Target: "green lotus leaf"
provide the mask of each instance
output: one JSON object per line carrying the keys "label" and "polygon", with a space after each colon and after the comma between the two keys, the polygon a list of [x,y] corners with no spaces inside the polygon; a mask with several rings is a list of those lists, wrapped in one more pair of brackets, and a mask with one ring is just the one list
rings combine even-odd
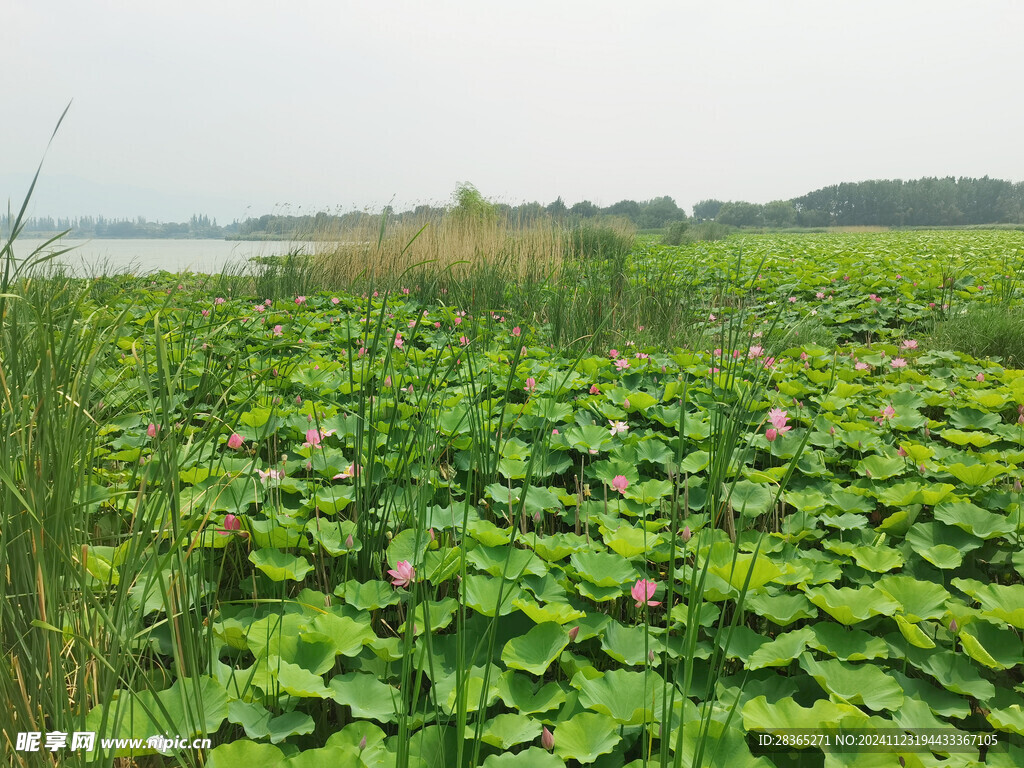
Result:
{"label": "green lotus leaf", "polygon": [[960,446],[971,445],[978,448],[982,448],[1000,440],[1000,437],[985,432],[967,431],[962,431],[958,429],[944,429],[939,433],[943,439]]}
{"label": "green lotus leaf", "polygon": [[810,628],[814,634],[808,642],[809,646],[844,661],[858,661],[879,658],[887,658],[889,649],[883,640],[859,629],[848,629],[832,622],[819,622]]}
{"label": "green lotus leaf", "polygon": [[[445,714],[451,715],[458,710],[458,700],[460,693],[458,687],[459,677],[453,673],[439,673],[434,684],[434,694]],[[466,711],[473,712],[480,710],[486,669],[482,666],[474,666],[467,670],[462,679],[464,689],[460,694],[464,696]],[[501,673],[497,665],[491,664],[489,669],[487,694],[483,701],[483,708],[491,707],[497,697],[497,679]]]}
{"label": "green lotus leaf", "polygon": [[710,464],[710,454],[702,450],[698,450],[686,456],[679,465],[680,471],[690,474],[696,474],[704,470]]}
{"label": "green lotus leaf", "polygon": [[1000,730],[1020,735],[1024,735],[1024,710],[1020,704],[1015,704],[1005,708],[992,710],[986,715],[986,719],[996,728]]}
{"label": "green lotus leaf", "polygon": [[981,539],[988,539],[1014,532],[1017,526],[1005,516],[989,512],[967,501],[957,501],[955,502],[945,502],[935,507],[933,513],[936,520],[955,526]]}
{"label": "green lotus leaf", "polygon": [[402,695],[399,690],[378,680],[375,675],[359,672],[353,672],[334,676],[329,683],[331,698],[339,704],[349,706],[354,717],[364,718],[383,723],[394,722],[397,717],[396,713],[401,707]]}
{"label": "green lotus leaf", "polygon": [[[435,633],[449,626],[453,618],[454,613],[458,606],[458,602],[453,598],[448,597],[438,601],[422,601],[417,604],[412,616],[415,634],[422,634],[429,625],[429,631]],[[407,622],[403,622],[398,629],[400,634],[404,634]],[[429,622],[426,620],[429,613]]]}
{"label": "green lotus leaf", "polygon": [[228,721],[233,724],[242,726],[250,739],[258,739],[267,737],[270,732],[269,725],[272,714],[259,703],[251,703],[236,699],[228,703]]}
{"label": "green lotus leaf", "polygon": [[500,657],[507,667],[522,670],[541,676],[569,643],[569,635],[562,626],[554,622],[547,622],[533,627],[524,635],[513,638],[506,643]]}
{"label": "green lotus leaf", "polygon": [[219,745],[212,750],[209,754],[207,765],[211,768],[231,768],[242,765],[257,765],[263,768],[284,768],[286,764],[284,754],[281,749],[271,744],[263,743],[242,739]]}
{"label": "green lotus leaf", "polygon": [[[364,646],[368,645],[377,640],[368,621],[358,621],[339,613],[337,607],[316,615],[309,624],[310,628],[331,638],[339,655],[353,657],[359,654]],[[281,634],[287,634],[288,623],[285,623],[286,631]]]}
{"label": "green lotus leaf", "polygon": [[979,584],[975,587],[966,580],[957,578],[953,580],[952,584],[962,590],[981,603],[983,613],[995,618],[1019,629],[1024,629],[1024,585],[1020,584],[1007,585],[993,584]]}
{"label": "green lotus leaf", "polygon": [[500,528],[490,521],[477,519],[473,520],[471,519],[466,529],[467,533],[475,540],[486,546],[498,546],[506,544],[510,541],[510,534],[508,530]]}
{"label": "green lotus leaf", "polygon": [[[969,430],[990,430],[1001,423],[1001,417],[995,413],[990,413],[971,408],[962,407],[950,413],[949,420],[955,428]],[[990,393],[990,399],[993,394],[997,399],[1001,396]],[[1005,396],[1002,397],[1005,403]]]}
{"label": "green lotus leaf", "polygon": [[[960,695],[971,696],[984,703],[990,701],[995,694],[995,686],[988,680],[983,678],[977,666],[964,654],[935,649],[923,649],[912,646],[900,635],[888,635],[885,639],[893,647],[892,657],[904,657],[912,665],[929,675],[947,690]],[[929,704],[935,705],[929,699]]]}
{"label": "green lotus leaf", "polygon": [[[1009,669],[1021,664],[1024,657],[1024,646],[1018,634],[1011,629],[1003,628],[986,621],[974,621],[961,628],[958,637],[967,653],[978,661],[996,669]],[[973,640],[972,645],[987,656],[988,661],[984,662],[968,649],[967,636]]]}
{"label": "green lotus leaf", "polygon": [[499,755],[489,755],[482,764],[482,768],[563,768],[565,764],[563,760],[539,747],[532,746],[527,749],[518,753],[507,753]]}
{"label": "green lotus leaf", "polygon": [[[305,529],[316,543],[321,545],[328,554],[334,557],[359,549],[355,542],[356,530],[355,524],[350,521],[338,521],[320,517],[307,520]],[[353,545],[351,549],[345,544],[345,539],[350,535],[354,537]]]}
{"label": "green lotus leaf", "polygon": [[745,667],[749,670],[754,670],[770,667],[779,667],[788,666],[792,661],[800,656],[806,649],[808,641],[815,637],[812,629],[805,627],[798,630],[781,634],[773,640],[763,644],[746,659]]}
{"label": "green lotus leaf", "polygon": [[947,569],[958,567],[961,563],[965,554],[981,546],[983,542],[959,528],[938,523],[917,523],[910,528],[906,535],[906,541],[917,554],[937,567]]}
{"label": "green lotus leaf", "polygon": [[664,680],[655,672],[637,672],[620,669],[614,669],[594,678],[578,675],[571,682],[580,692],[580,704],[590,710],[610,716],[620,725],[638,725],[660,719],[665,687]]}
{"label": "green lotus leaf", "polygon": [[386,562],[393,570],[399,562],[408,561],[418,568],[430,543],[429,535],[423,531],[418,532],[412,529],[406,529],[395,535],[388,546],[386,554]]}
{"label": "green lotus leaf", "polygon": [[677,743],[680,727],[682,731],[682,751],[674,753],[680,760],[680,765],[688,766],[697,765],[696,755],[703,744],[703,764],[709,768],[772,768],[773,764],[765,757],[753,757],[747,743],[746,733],[736,726],[728,727],[722,722],[712,719],[704,731],[699,716],[681,718],[683,725],[673,728],[669,736],[671,745]]}
{"label": "green lotus leaf", "polygon": [[750,553],[737,553],[733,562],[733,546],[725,542],[714,544],[710,552],[711,563],[707,570],[722,579],[735,589],[740,590],[750,573],[748,590],[754,591],[777,578],[784,573],[783,569],[762,553],[755,556]]}
{"label": "green lotus leaf", "polygon": [[493,617],[497,611],[498,615],[506,615],[514,610],[513,601],[521,596],[521,591],[513,582],[501,579],[485,574],[467,574],[461,585],[463,603],[484,616]]}
{"label": "green lotus leaf", "polygon": [[771,507],[775,497],[775,493],[765,485],[753,483],[747,480],[738,480],[728,491],[730,504],[745,517],[756,517],[767,512]]}
{"label": "green lotus leaf", "polygon": [[854,557],[857,565],[865,570],[877,573],[885,573],[903,565],[904,561],[903,557],[899,550],[880,545],[881,546],[859,546],[852,549],[850,554]]}
{"label": "green lotus leaf", "polygon": [[956,463],[944,467],[944,469],[965,484],[973,486],[980,486],[1009,471],[1005,466],[993,464],[980,464],[966,465],[962,463]]}
{"label": "green lotus leaf", "polygon": [[[798,620],[817,617],[818,611],[802,592],[794,592],[771,596],[763,593],[748,594],[744,604],[745,610],[767,618],[779,626],[787,626]],[[675,617],[675,609],[672,616]]]}
{"label": "green lotus leaf", "polygon": [[481,545],[467,552],[466,557],[468,562],[479,569],[492,575],[515,580],[524,575],[542,576],[547,573],[547,569],[542,561],[531,551],[510,546],[492,547]]}
{"label": "green lotus leaf", "polygon": [[842,490],[833,490],[830,496],[832,502],[836,507],[845,512],[858,513],[869,513],[874,511],[876,505],[871,498],[864,495]]}
{"label": "green lotus leaf", "polygon": [[827,502],[825,495],[822,490],[813,487],[797,490],[789,490],[784,493],[785,502],[798,511],[807,512],[814,512],[823,508]]}
{"label": "green lotus leaf", "polygon": [[401,599],[399,594],[392,584],[378,580],[370,580],[363,582],[349,580],[335,589],[335,594],[344,599],[345,603],[359,610],[377,610],[383,607],[398,603]]}
{"label": "green lotus leaf", "polygon": [[533,679],[519,672],[508,670],[499,676],[495,682],[496,692],[506,706],[523,714],[531,714],[549,711],[565,702],[567,695],[559,683],[549,682],[538,685]]}
{"label": "green lotus leaf", "polygon": [[800,660],[800,665],[822,688],[825,692],[841,701],[856,705],[862,705],[875,711],[887,711],[897,708],[902,704],[904,697],[903,691],[897,682],[886,674],[878,667],[868,663],[854,664],[836,660],[815,661],[809,653],[805,653]]}
{"label": "green lotus leaf", "polygon": [[890,457],[874,454],[866,457],[857,464],[855,471],[859,474],[877,480],[883,480],[907,472],[907,463],[902,457]]}
{"label": "green lotus leaf", "polygon": [[646,505],[655,504],[661,499],[673,492],[674,486],[669,480],[650,479],[628,487],[625,492],[625,497]]}
{"label": "green lotus leaf", "polygon": [[322,514],[335,514],[345,509],[355,499],[355,487],[348,485],[332,485],[319,489],[314,495],[313,502]]}
{"label": "green lotus leaf", "polygon": [[602,650],[613,659],[631,666],[644,663],[647,659],[648,651],[660,652],[663,647],[660,641],[654,637],[648,637],[643,626],[626,626],[612,619],[605,625],[601,642]]}
{"label": "green lotus leaf", "polygon": [[901,575],[890,575],[879,579],[875,585],[900,603],[907,620],[914,623],[924,620],[941,618],[945,611],[946,602],[951,596],[941,585]]}
{"label": "green lotus leaf", "polygon": [[539,536],[530,542],[537,555],[549,562],[555,562],[563,559],[573,553],[578,551],[591,549],[592,545],[586,537],[572,533],[561,533],[547,536]]}
{"label": "green lotus leaf", "polygon": [[275,548],[263,548],[250,552],[248,560],[273,581],[282,581],[287,580],[300,581],[314,568],[305,558],[287,553]]}
{"label": "green lotus leaf", "polygon": [[[304,735],[314,732],[315,724],[312,717],[307,713],[293,710],[271,718],[268,723],[268,733],[271,743],[277,744],[294,735]],[[329,754],[319,757],[330,757],[336,760],[354,756],[354,752],[351,748],[345,749],[336,747],[329,749]],[[323,750],[308,750],[303,756],[311,766],[317,764],[314,754]],[[293,763],[289,761],[285,765],[292,765]],[[321,761],[319,765],[327,765]],[[307,765],[304,761],[301,765]]]}
{"label": "green lotus leaf", "polygon": [[744,730],[753,731],[763,731],[779,729],[836,728],[840,720],[849,716],[865,716],[857,707],[847,703],[831,701],[827,699],[817,699],[811,707],[804,707],[788,696],[770,704],[765,696],[761,695],[747,701],[742,707],[741,712]]}
{"label": "green lotus leaf", "polygon": [[624,524],[614,530],[603,533],[603,539],[606,545],[613,551],[627,559],[635,557],[651,550],[656,546],[664,542],[663,537],[651,533],[642,527],[636,528]]}
{"label": "green lotus leaf", "polygon": [[558,722],[552,730],[554,738],[554,752],[562,759],[572,759],[584,764],[594,762],[601,755],[612,751],[622,738],[614,720],[609,716],[596,713],[582,712],[567,720]]}
{"label": "green lotus leaf", "polygon": [[639,578],[637,572],[622,555],[602,552],[576,552],[571,555],[570,563],[580,576],[592,584],[599,587],[617,587],[628,582],[632,582]]}
{"label": "green lotus leaf", "polygon": [[651,437],[640,441],[636,446],[637,458],[638,461],[646,461],[658,465],[664,466],[675,458],[674,452],[663,442],[657,438]]}
{"label": "green lotus leaf", "polygon": [[[181,677],[167,688],[154,693],[147,690],[135,692],[120,689],[113,694],[119,699],[119,719],[115,725],[112,713],[106,711],[111,704],[98,705],[88,712],[84,730],[91,730],[97,733],[97,738],[134,739],[144,741],[154,734],[173,734],[180,735],[216,732],[228,715],[228,702],[224,687],[212,677],[189,678]],[[126,748],[114,750],[115,756],[124,756],[156,753],[153,749],[132,750]]]}
{"label": "green lotus leaf", "polygon": [[534,601],[527,599],[517,598],[513,600],[513,605],[524,613],[536,624],[541,624],[547,622],[554,622],[560,624],[564,624],[576,621],[586,615],[584,611],[576,609],[564,602],[554,602],[541,605]]}
{"label": "green lotus leaf", "polygon": [[899,604],[885,593],[873,587],[863,587],[855,588],[845,587],[838,589],[828,584],[804,590],[810,601],[827,612],[838,621],[846,625],[852,625],[876,615],[891,615],[899,608]]}
{"label": "green lotus leaf", "polygon": [[429,550],[425,553],[424,564],[424,570],[427,580],[436,585],[448,580],[461,570],[463,558],[462,550],[458,547],[446,547],[438,550]]}
{"label": "green lotus leaf", "polygon": [[917,647],[922,648],[934,648],[936,645],[932,639],[925,634],[917,624],[907,620],[903,615],[897,613],[894,617],[901,633],[908,642]]}
{"label": "green lotus leaf", "polygon": [[[287,527],[277,520],[272,519],[262,520],[251,520],[248,527],[252,535],[252,544],[254,548],[289,549],[297,547],[302,543],[304,538],[302,528],[295,528]],[[231,537],[223,536],[218,531],[218,537],[229,541]]]}

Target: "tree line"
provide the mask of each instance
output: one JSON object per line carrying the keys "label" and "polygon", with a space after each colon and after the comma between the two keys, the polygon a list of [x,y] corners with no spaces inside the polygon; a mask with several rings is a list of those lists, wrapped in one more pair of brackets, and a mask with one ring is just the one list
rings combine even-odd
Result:
{"label": "tree line", "polygon": [[[771,228],[849,226],[878,226],[895,227],[1024,224],[1024,184],[985,177],[980,178],[928,177],[915,180],[878,180],[843,183],[822,188],[796,198],[760,203],[706,199],[694,204],[692,221],[713,221],[730,227]],[[545,206],[536,201],[514,205],[486,201],[471,184],[459,186],[451,206],[419,205],[401,212],[387,206],[383,212],[353,211],[342,213],[321,212],[305,215],[268,214],[221,226],[207,216],[194,214],[189,221],[180,223],[84,216],[76,218],[37,217],[26,221],[25,233],[45,234],[69,231],[72,237],[109,238],[182,238],[293,239],[328,237],[333,233],[378,222],[383,214],[394,223],[431,221],[472,206],[517,225],[528,226],[542,219],[553,219],[570,224],[610,217],[627,220],[640,230],[661,230],[691,220],[669,195],[642,201],[625,199],[604,207],[587,200],[568,206],[560,197]],[[0,234],[8,234],[11,223],[7,214],[0,216]]]}
{"label": "tree line", "polygon": [[877,180],[843,183],[822,188],[796,198],[760,204],[738,201],[703,200],[693,207],[694,218],[737,227],[785,228],[792,227],[865,226],[909,227],[922,226],[959,226],[1024,223],[1024,184],[985,177],[980,178],[928,177],[915,180]]}

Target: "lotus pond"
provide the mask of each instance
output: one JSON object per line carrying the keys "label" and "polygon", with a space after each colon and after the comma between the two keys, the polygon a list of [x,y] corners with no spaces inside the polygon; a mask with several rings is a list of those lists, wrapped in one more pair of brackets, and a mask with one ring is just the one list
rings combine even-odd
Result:
{"label": "lotus pond", "polygon": [[[1024,371],[925,343],[932,325],[983,304],[1019,313],[1024,233],[959,232],[735,238],[676,249],[641,245],[631,258],[642,273],[683,265],[702,301],[700,349],[653,346],[644,327],[602,350],[553,342],[544,317],[518,317],[514,303],[483,310],[425,300],[420,289],[278,297],[223,294],[193,276],[109,277],[91,284],[88,321],[118,331],[97,371],[89,411],[99,428],[75,503],[88,544],[70,555],[82,576],[62,599],[72,605],[86,592],[134,665],[108,700],[71,691],[100,735],[145,738],[154,733],[210,735],[215,746],[203,757],[209,766],[647,766],[1024,766],[1024,493]],[[756,733],[784,729],[928,729],[997,737],[998,746],[841,752],[812,746],[766,754],[755,748]],[[68,644],[86,642],[72,627],[40,616],[31,631],[61,633]],[[140,766],[172,760],[135,750]]]}

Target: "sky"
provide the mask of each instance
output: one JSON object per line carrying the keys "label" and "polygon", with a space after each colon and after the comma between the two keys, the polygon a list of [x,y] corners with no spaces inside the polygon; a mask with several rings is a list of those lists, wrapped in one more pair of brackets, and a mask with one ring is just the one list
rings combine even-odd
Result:
{"label": "sky", "polygon": [[[216,0],[145,3],[109,0],[5,0],[0,35],[0,71],[4,72],[0,129],[0,202],[17,208],[45,151],[46,155],[31,213],[58,216],[102,215],[176,222],[202,212],[224,223],[266,213],[304,213],[448,203],[458,183],[472,182],[487,199],[506,203],[590,200],[601,205],[670,195],[684,209],[705,198],[769,202],[845,181],[932,176],[983,176],[1024,181],[1024,61],[1020,45],[1024,5],[1016,0],[943,0],[644,2],[558,0],[387,2]],[[56,121],[70,101],[68,113],[46,152]]]}

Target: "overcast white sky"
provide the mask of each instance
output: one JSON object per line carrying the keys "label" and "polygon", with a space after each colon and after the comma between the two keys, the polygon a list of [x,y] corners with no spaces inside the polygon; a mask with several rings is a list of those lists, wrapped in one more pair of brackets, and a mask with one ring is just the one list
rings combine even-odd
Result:
{"label": "overcast white sky", "polygon": [[1024,180],[1024,4],[1015,0],[828,2],[802,0],[669,2],[519,0],[501,3],[478,0],[349,2],[340,1],[178,0],[172,3],[4,0],[0,36],[0,69],[4,74],[0,128],[0,200],[18,203],[62,109],[74,101],[46,159],[36,214],[133,216],[175,221],[203,211],[224,221],[274,211],[308,211],[447,202],[459,181],[472,181],[487,198],[508,202],[588,199],[600,204],[670,195],[685,209],[707,197],[767,202],[843,181],[954,175]]}

